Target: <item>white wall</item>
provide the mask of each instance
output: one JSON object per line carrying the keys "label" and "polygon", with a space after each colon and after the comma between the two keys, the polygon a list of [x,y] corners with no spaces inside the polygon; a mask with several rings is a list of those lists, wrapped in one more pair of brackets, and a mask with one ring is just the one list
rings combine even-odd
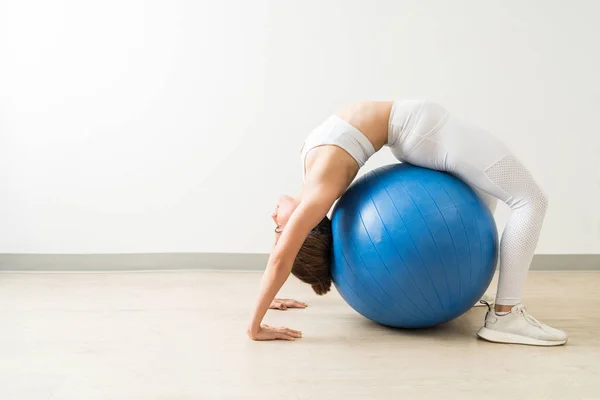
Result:
{"label": "white wall", "polygon": [[[76,1],[0,0],[0,253],[227,252],[269,252],[273,227],[268,217],[280,192],[297,193],[301,181],[299,153],[304,136],[339,106],[349,101],[419,97],[440,101],[452,111],[493,131],[516,152],[548,191],[551,204],[538,253],[600,253],[600,139],[597,115],[600,108],[599,1],[511,1],[283,0],[144,1],[140,0]],[[393,160],[386,152],[371,160],[370,166]]]}

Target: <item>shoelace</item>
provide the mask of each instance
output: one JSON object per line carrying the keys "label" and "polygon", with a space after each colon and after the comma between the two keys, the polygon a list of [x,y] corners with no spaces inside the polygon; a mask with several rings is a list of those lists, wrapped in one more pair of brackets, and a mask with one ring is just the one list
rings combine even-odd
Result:
{"label": "shoelace", "polygon": [[528,322],[532,323],[532,324],[541,328],[542,326],[541,322],[540,322],[528,313],[526,309],[523,305],[517,305],[516,308],[516,312],[522,314]]}

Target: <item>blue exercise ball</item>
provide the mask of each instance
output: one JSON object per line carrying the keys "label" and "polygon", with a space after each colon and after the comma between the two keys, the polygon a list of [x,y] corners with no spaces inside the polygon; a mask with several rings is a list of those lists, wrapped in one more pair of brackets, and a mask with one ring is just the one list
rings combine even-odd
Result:
{"label": "blue exercise ball", "polygon": [[496,266],[498,250],[497,230],[490,210],[470,187],[459,179],[449,174],[406,164],[394,164],[371,171],[356,181],[339,200],[334,209],[332,218],[333,240],[332,276],[336,288],[348,304],[366,318],[387,326],[406,328],[419,328],[437,325],[456,318],[465,312],[478,301],[489,285]]}

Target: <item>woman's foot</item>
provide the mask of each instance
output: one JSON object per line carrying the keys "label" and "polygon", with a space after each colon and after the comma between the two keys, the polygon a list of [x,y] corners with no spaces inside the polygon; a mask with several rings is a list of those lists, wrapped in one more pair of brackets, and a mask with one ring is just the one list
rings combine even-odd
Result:
{"label": "woman's foot", "polygon": [[489,309],[486,315],[484,326],[478,331],[477,335],[481,338],[491,342],[521,344],[543,346],[553,346],[562,345],[567,342],[567,337],[566,333],[557,329],[553,328],[538,321],[528,313],[525,307],[521,304],[517,304],[511,308],[510,312],[504,315],[497,315],[495,311],[488,305]]}

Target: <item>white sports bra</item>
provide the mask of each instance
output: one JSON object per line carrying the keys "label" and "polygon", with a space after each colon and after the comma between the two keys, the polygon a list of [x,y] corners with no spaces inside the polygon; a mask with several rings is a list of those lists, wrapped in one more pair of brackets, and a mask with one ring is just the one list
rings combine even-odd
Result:
{"label": "white sports bra", "polygon": [[320,125],[310,133],[305,142],[301,152],[302,168],[304,177],[305,169],[305,160],[308,153],[313,149],[320,146],[329,145],[333,145],[339,147],[344,150],[355,159],[359,167],[362,167],[369,158],[375,153],[375,149],[367,137],[355,127],[336,115],[332,115]]}

